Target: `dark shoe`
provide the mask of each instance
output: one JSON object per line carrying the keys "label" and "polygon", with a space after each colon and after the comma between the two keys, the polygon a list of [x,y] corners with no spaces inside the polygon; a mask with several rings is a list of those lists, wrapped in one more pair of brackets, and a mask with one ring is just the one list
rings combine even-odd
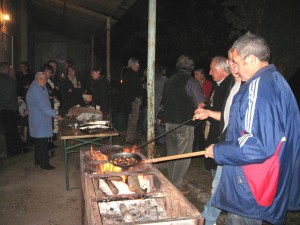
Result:
{"label": "dark shoe", "polygon": [[49,151],[49,158],[53,158],[55,155],[55,151]]}
{"label": "dark shoe", "polygon": [[44,166],[41,165],[41,169],[50,170],[56,169],[55,168],[55,167],[49,164]]}
{"label": "dark shoe", "polygon": [[181,184],[182,187],[187,187],[189,184],[189,180],[186,179],[185,178]]}
{"label": "dark shoe", "polygon": [[19,149],[12,149],[14,150],[7,151],[7,156],[14,156],[20,154],[22,151]]}
{"label": "dark shoe", "polygon": [[31,147],[35,144],[31,141],[27,140],[25,143],[26,147]]}
{"label": "dark shoe", "polygon": [[184,195],[186,195],[190,193],[191,191],[191,190],[187,188],[189,187],[185,187],[181,185],[176,188]]}
{"label": "dark shoe", "polygon": [[21,153],[24,154],[30,151],[29,150],[26,146],[25,148],[23,148],[21,149]]}
{"label": "dark shoe", "polygon": [[53,142],[49,142],[48,145],[48,149],[51,150],[56,148],[59,146],[54,145],[54,143]]}

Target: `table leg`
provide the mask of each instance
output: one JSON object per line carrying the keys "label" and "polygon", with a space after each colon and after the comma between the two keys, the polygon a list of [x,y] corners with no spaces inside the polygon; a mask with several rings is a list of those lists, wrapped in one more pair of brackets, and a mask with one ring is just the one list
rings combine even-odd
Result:
{"label": "table leg", "polygon": [[65,139],[64,142],[64,150],[65,166],[65,172],[66,186],[66,190],[69,190],[69,180],[68,165],[68,156],[67,143],[67,139]]}

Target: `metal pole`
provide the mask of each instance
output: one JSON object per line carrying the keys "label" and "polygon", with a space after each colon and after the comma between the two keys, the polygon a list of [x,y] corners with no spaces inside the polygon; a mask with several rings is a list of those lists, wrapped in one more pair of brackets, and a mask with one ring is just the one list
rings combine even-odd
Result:
{"label": "metal pole", "polygon": [[[154,92],[155,68],[155,63],[156,33],[156,0],[149,0],[149,4],[148,27],[148,46],[147,69],[147,94],[148,100],[147,107],[148,111],[147,116],[147,141],[152,140],[155,136],[154,127],[155,123],[154,106],[155,90]],[[149,144],[148,148],[148,152],[147,154],[148,158],[153,158],[154,154],[154,147],[155,143],[153,142]]]}
{"label": "metal pole", "polygon": [[27,61],[28,59],[28,24],[27,5],[27,1],[22,0],[21,2],[20,0],[20,21],[22,21],[22,23],[20,25],[20,60],[23,61],[23,60]]}
{"label": "metal pole", "polygon": [[110,69],[110,17],[107,17],[107,24],[106,41],[106,53],[107,57],[106,62],[106,66],[107,78],[110,82],[111,78]]}
{"label": "metal pole", "polygon": [[94,67],[94,36],[91,36],[91,71]]}
{"label": "metal pole", "polygon": [[11,39],[11,64],[13,68],[14,66],[14,37],[12,34]]}

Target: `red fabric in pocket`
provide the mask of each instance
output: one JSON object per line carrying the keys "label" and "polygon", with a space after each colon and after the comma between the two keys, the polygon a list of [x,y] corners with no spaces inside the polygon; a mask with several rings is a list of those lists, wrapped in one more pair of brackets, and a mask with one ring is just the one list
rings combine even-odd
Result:
{"label": "red fabric in pocket", "polygon": [[247,180],[255,199],[259,205],[264,206],[270,206],[274,199],[276,193],[278,180],[280,169],[280,164],[278,156],[282,145],[282,140],[277,147],[275,154],[264,162],[260,164],[254,164],[243,166],[243,169]]}

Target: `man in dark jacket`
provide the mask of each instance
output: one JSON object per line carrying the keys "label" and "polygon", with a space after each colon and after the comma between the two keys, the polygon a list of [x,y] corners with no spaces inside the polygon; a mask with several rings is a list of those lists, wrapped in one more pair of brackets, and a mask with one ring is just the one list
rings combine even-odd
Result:
{"label": "man in dark jacket", "polygon": [[[167,81],[164,89],[163,98],[164,118],[166,123],[166,131],[170,130],[176,127],[180,124],[192,118],[195,110],[200,103],[204,103],[205,100],[199,83],[191,76],[191,73],[194,68],[194,62],[189,56],[183,55],[178,58],[176,65],[178,72],[170,78]],[[166,136],[167,155],[173,155],[192,152],[194,136],[194,128],[193,123],[189,123],[173,131]],[[169,179],[181,192],[185,194],[189,191],[186,187],[187,183],[184,179],[190,164],[191,159],[183,159],[168,162],[168,175]]]}
{"label": "man in dark jacket", "polygon": [[17,92],[15,82],[8,74],[8,63],[1,60],[0,65],[0,118],[2,126],[3,126],[1,130],[5,130],[7,149],[7,156],[11,156],[25,151],[25,146],[21,139],[17,126],[18,106],[17,96]]}
{"label": "man in dark jacket", "polygon": [[134,58],[130,58],[128,62],[128,68],[127,72],[123,75],[123,83],[121,87],[120,110],[121,112],[129,114],[127,130],[127,134],[126,141],[129,144],[135,144],[136,135],[137,123],[139,115],[139,108],[141,104],[142,87],[140,78],[139,73],[139,68],[140,68],[138,59]]}

